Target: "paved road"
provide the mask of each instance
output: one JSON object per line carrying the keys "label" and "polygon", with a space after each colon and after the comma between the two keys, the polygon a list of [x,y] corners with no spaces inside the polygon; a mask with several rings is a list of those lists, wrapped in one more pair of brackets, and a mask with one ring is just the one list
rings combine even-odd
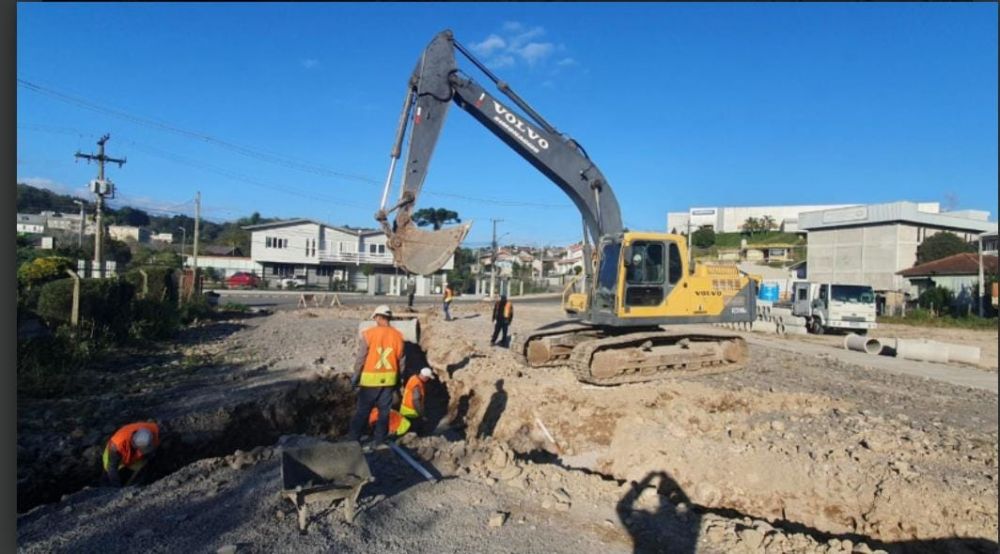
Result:
{"label": "paved road", "polygon": [[[308,291],[234,290],[219,289],[212,291],[220,294],[220,305],[229,302],[258,307],[269,307],[275,309],[291,309],[296,307],[302,294],[334,294],[321,291]],[[396,304],[406,302],[406,297],[401,296],[369,295],[361,293],[349,293],[341,292],[337,294],[343,304],[354,305],[373,305],[385,303]],[[549,304],[558,305],[562,296],[558,293],[527,295],[521,297],[512,297],[512,300],[520,304],[526,303],[535,304]],[[423,306],[439,305],[441,301],[441,296],[419,296],[414,299],[415,304]],[[459,296],[454,300],[459,304],[481,302],[484,298],[473,296]]]}

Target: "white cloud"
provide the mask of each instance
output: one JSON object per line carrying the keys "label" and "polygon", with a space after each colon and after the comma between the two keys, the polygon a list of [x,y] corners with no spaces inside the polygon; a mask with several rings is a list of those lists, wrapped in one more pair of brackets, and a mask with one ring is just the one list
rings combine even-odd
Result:
{"label": "white cloud", "polygon": [[18,183],[23,183],[34,187],[46,189],[59,194],[69,195],[81,198],[86,198],[89,191],[86,186],[82,186],[74,188],[52,180],[47,178],[37,177],[27,177],[23,178],[19,177],[17,180]]}
{"label": "white cloud", "polygon": [[[491,68],[498,68],[514,66],[520,61],[530,66],[542,65],[557,52],[565,52],[565,45],[559,45],[543,40],[546,32],[542,26],[530,27],[518,21],[506,21],[501,26],[499,33],[492,33],[482,40],[471,44],[471,50]],[[569,57],[564,56],[556,65],[563,66],[576,65],[576,61]]]}
{"label": "white cloud", "polygon": [[320,65],[320,61],[316,59],[309,58],[300,60],[300,64],[304,69],[309,70],[319,66]]}
{"label": "white cloud", "polygon": [[523,47],[517,50],[517,52],[529,65],[533,65],[549,56],[554,49],[553,43],[544,43],[532,42],[527,44]]}
{"label": "white cloud", "polygon": [[471,49],[479,56],[487,57],[493,54],[497,50],[505,48],[507,45],[506,41],[502,38],[495,34],[491,34],[484,40],[480,42],[472,44]]}

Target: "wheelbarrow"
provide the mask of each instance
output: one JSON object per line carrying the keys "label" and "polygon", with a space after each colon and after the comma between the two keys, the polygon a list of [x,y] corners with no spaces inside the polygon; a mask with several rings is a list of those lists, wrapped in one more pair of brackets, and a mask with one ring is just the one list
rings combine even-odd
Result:
{"label": "wheelbarrow", "polygon": [[283,449],[281,462],[282,495],[292,501],[297,510],[299,531],[304,534],[308,519],[308,505],[326,501],[332,503],[340,499],[344,501],[345,517],[348,522],[353,522],[359,496],[364,485],[372,480],[371,472],[359,443],[352,441],[334,443],[321,442],[305,447]]}

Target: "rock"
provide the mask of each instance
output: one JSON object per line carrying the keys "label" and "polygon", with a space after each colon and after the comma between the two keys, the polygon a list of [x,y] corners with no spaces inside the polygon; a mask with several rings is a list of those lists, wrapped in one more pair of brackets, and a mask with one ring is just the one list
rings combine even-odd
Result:
{"label": "rock", "polygon": [[558,488],[554,493],[555,497],[558,502],[569,503],[571,502],[571,496],[562,488]]}
{"label": "rock", "polygon": [[490,517],[488,521],[488,526],[491,528],[498,528],[504,525],[507,518],[507,513],[503,512],[494,512]]}
{"label": "rock", "polygon": [[238,545],[229,544],[221,547],[216,550],[216,554],[233,554],[237,553]]}
{"label": "rock", "polygon": [[754,528],[749,528],[747,529],[743,529],[738,532],[738,535],[742,543],[752,549],[758,548],[764,540],[764,533]]}
{"label": "rock", "polygon": [[518,466],[513,464],[507,466],[499,475],[499,479],[503,481],[510,481],[521,475],[523,470]]}
{"label": "rock", "polygon": [[771,422],[771,429],[777,432],[783,432],[786,428],[785,424],[781,421],[776,420]]}
{"label": "rock", "polygon": [[562,512],[568,512],[571,508],[571,503],[569,502],[557,501],[555,504],[555,510]]}

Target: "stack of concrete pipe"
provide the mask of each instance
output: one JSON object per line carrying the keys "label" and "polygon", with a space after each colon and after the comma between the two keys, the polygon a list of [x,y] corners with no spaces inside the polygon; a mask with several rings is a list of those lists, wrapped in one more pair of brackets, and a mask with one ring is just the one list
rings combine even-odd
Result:
{"label": "stack of concrete pipe", "polygon": [[882,354],[894,355],[901,358],[919,361],[927,361],[941,363],[958,362],[972,364],[976,364],[980,361],[981,351],[979,347],[947,343],[924,339],[877,339],[849,333],[845,338],[844,345],[845,349],[857,351],[875,355]]}

